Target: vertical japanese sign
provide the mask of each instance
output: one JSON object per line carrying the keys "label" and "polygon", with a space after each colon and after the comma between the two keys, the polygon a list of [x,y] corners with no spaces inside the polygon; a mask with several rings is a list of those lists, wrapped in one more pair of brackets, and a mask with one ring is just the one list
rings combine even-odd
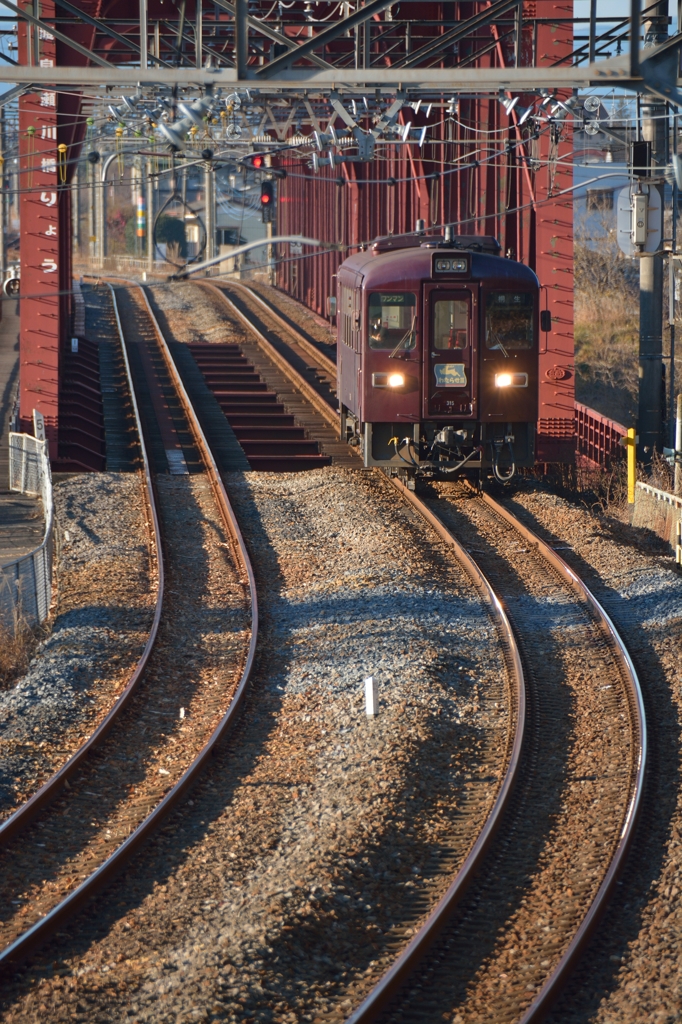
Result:
{"label": "vertical japanese sign", "polygon": [[[24,94],[19,101],[20,165],[19,181],[21,288],[20,315],[20,413],[22,429],[30,431],[35,408],[43,417],[52,460],[57,457],[59,378],[59,353],[61,337],[61,320],[60,283],[63,289],[59,250],[60,208],[67,196],[59,189],[57,151],[58,99],[57,92],[48,88]],[[55,39],[47,29],[28,25],[19,21],[19,54],[21,64],[49,68],[56,65]],[[43,20],[54,16],[54,2],[41,0],[41,16]]]}
{"label": "vertical japanese sign", "polygon": [[[574,293],[573,262],[573,195],[565,191],[573,185],[573,145],[571,117],[558,117],[540,137],[538,154],[543,168],[536,176],[537,212],[535,216],[535,269],[541,284],[541,309],[548,309],[552,317],[552,331],[540,334],[539,387],[539,415],[536,448],[536,458],[541,462],[572,461],[575,453],[575,435],[573,299]],[[537,0],[533,13],[540,20],[537,25],[537,63],[551,65],[570,61],[574,45],[570,9],[559,0]],[[571,90],[557,92],[557,99],[567,102]]]}

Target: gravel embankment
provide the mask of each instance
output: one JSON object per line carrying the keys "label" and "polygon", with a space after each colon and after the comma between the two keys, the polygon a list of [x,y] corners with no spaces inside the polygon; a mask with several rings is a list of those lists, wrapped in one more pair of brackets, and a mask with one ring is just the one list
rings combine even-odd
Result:
{"label": "gravel embankment", "polygon": [[615,621],[635,661],[645,697],[649,738],[649,770],[642,817],[635,845],[610,907],[569,989],[550,1018],[553,1024],[643,1024],[669,1024],[680,1019],[680,956],[682,952],[682,906],[678,897],[682,887],[682,782],[680,776],[682,720],[682,577],[666,546],[654,536],[628,526],[614,518],[593,515],[551,494],[518,492],[511,506],[534,528],[553,541],[564,558],[581,574]]}
{"label": "gravel embankment", "polygon": [[209,481],[201,474],[186,476],[160,476],[157,481],[158,506],[163,527],[166,579],[162,618],[157,639],[136,691],[95,752],[71,779],[68,795],[47,810],[18,840],[0,853],[0,948],[6,945],[46,912],[96,868],[135,828],[188,768],[228,708],[239,678],[250,635],[250,615]]}
{"label": "gravel embankment", "polygon": [[150,563],[150,546],[146,507],[140,477],[132,474],[86,474],[58,481],[54,489],[59,557],[55,558],[56,609],[52,628],[46,640],[40,644],[25,676],[10,690],[0,693],[0,817],[4,819],[71,755],[105,715],[125,683],[146,642],[155,604],[155,564]]}
{"label": "gravel embankment", "polygon": [[[39,966],[21,976],[4,1004],[5,1020],[184,1022],[189,1021],[337,1021],[343,1019],[401,947],[461,861],[491,806],[506,759],[509,719],[506,671],[495,631],[470,582],[419,518],[402,504],[389,484],[377,476],[329,468],[301,475],[247,474],[228,482],[256,566],[261,604],[261,644],[256,676],[241,725],[194,796],[97,907],[90,908]],[[380,681],[380,714],[372,721],[364,713],[363,678],[371,673]]]}

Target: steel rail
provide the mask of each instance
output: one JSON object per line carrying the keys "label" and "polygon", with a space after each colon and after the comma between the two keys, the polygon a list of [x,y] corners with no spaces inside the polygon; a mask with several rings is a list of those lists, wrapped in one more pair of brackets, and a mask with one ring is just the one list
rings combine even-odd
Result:
{"label": "steel rail", "polygon": [[283,317],[277,311],[273,306],[250,288],[242,282],[225,282],[225,287],[234,288],[246,292],[249,297],[258,304],[290,334],[294,337],[296,344],[312,358],[318,362],[319,366],[331,375],[335,380],[337,373],[337,363],[318,350],[315,345],[298,332],[295,326],[291,324]]}
{"label": "steel rail", "polygon": [[643,696],[636,669],[629,653],[611,618],[586,585],[568,564],[543,540],[499,502],[483,492],[483,501],[530,543],[537,546],[537,550],[585,601],[605,629],[613,644],[625,679],[630,705],[637,752],[634,761],[635,773],[619,840],[599,889],[579,927],[557,965],[521,1018],[519,1024],[538,1024],[545,1016],[567,982],[606,907],[617,878],[623,866],[633,839],[641,808],[645,780],[648,746],[646,716]]}
{"label": "steel rail", "polygon": [[[210,282],[200,280],[193,283],[218,297],[240,321],[255,338],[260,348],[275,365],[279,369],[286,375],[315,409],[339,435],[340,431],[339,414],[332,407],[301,375],[258,329],[238,308],[220,288]],[[292,328],[286,328],[292,333]]]}
{"label": "steel rail", "polygon": [[121,343],[126,375],[139,441],[143,467],[147,505],[150,514],[152,541],[156,553],[157,567],[157,592],[154,615],[148,638],[142,653],[124,689],[100,724],[91,735],[51,777],[0,826],[0,850],[29,825],[33,818],[59,795],[67,782],[108,733],[116,720],[132,698],[156,641],[162,612],[164,589],[164,567],[160,527],[147,451],[127,353],[123,339],[118,311],[112,288],[111,295]]}
{"label": "steel rail", "polygon": [[390,481],[406,501],[410,503],[451,549],[464,569],[482,594],[501,630],[511,657],[511,667],[516,691],[517,713],[512,749],[504,779],[494,804],[474,844],[446,891],[413,938],[357,1009],[347,1019],[346,1024],[365,1024],[376,1019],[385,1010],[409,976],[424,958],[468,890],[480,867],[508,807],[518,778],[526,721],[526,696],[523,669],[517,642],[502,603],[478,565],[447,527],[428,509],[426,505],[397,478],[391,476]]}
{"label": "steel rail", "polygon": [[[484,492],[481,499],[509,524],[546,559],[559,574],[586,602],[611,639],[621,666],[628,693],[637,749],[634,761],[634,776],[619,840],[597,893],[568,947],[535,998],[519,1020],[519,1024],[539,1024],[567,982],[607,903],[632,841],[641,806],[647,757],[647,732],[643,696],[634,664],[610,617],[581,579],[555,551],[502,505]],[[347,1019],[346,1024],[369,1024],[376,1021],[423,958],[456,907],[457,899],[453,891],[458,883],[459,873],[444,897],[403,952],[361,1004]],[[456,542],[442,522],[411,492],[395,479],[391,481],[445,541],[456,547]]]}
{"label": "steel rail", "polygon": [[[142,287],[138,284],[165,360],[184,408],[198,448],[203,459],[234,551],[242,571],[242,583],[249,590],[252,624],[249,646],[239,682],[228,708],[208,740],[177,782],[123,843],[86,879],[62,901],[0,953],[0,970],[11,969],[49,938],[125,867],[140,847],[162,824],[170,812],[197,781],[200,774],[234,725],[244,700],[253,670],[258,636],[258,604],[255,578],[245,543],[214,459],[176,368],[170,352]],[[120,319],[116,316],[120,331]]]}

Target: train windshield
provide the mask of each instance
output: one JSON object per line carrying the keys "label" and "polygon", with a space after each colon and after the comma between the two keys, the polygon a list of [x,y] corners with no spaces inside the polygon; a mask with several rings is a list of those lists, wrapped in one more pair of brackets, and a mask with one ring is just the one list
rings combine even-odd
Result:
{"label": "train windshield", "polygon": [[508,350],[531,349],[534,343],[533,295],[529,293],[494,292],[487,294],[485,320],[486,348],[501,351],[506,355]]}
{"label": "train windshield", "polygon": [[369,293],[369,346],[373,349],[382,349],[398,351],[414,348],[416,343],[416,317],[417,309],[415,293]]}
{"label": "train windshield", "polygon": [[468,339],[468,302],[464,300],[437,300],[434,305],[434,333],[433,340],[434,348],[440,350],[449,350],[453,349],[462,350],[467,347]]}

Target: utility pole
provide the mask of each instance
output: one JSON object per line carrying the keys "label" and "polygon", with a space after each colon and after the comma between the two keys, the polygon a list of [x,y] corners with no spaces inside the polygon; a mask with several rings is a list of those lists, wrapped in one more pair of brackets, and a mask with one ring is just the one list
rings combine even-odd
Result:
{"label": "utility pole", "polygon": [[[661,447],[665,400],[662,352],[663,318],[663,257],[656,255],[642,255],[640,259],[640,317],[638,430],[640,441],[640,459],[650,463],[653,450]],[[642,127],[643,140],[651,143],[651,174],[661,173],[668,162],[667,143],[667,104],[655,96],[643,95],[641,99]],[[668,37],[668,0],[663,0],[653,6],[645,24],[644,48],[658,45]],[[650,193],[657,186],[649,184]]]}
{"label": "utility pole", "polygon": [[154,219],[154,191],[152,175],[152,158],[147,157],[146,166],[146,204],[147,208],[146,231],[146,246],[147,268],[148,273],[153,273],[154,267],[154,239],[153,235]]}
{"label": "utility pole", "polygon": [[105,237],[106,224],[105,219],[105,194],[106,182],[105,178],[107,165],[105,160],[103,164],[103,170],[101,175],[95,174],[95,186],[94,190],[95,200],[95,217],[96,229],[95,234],[97,239],[96,248],[96,259],[98,268],[104,268],[105,252],[106,252]]}
{"label": "utility pole", "polygon": [[96,210],[97,202],[96,198],[97,182],[97,176],[96,163],[88,161],[88,175],[89,183],[88,194],[89,198],[88,211],[89,245],[89,254],[91,262],[91,266],[94,268],[97,255],[97,234],[98,228]]}
{"label": "utility pole", "polygon": [[76,256],[80,257],[80,171],[81,165],[79,161],[75,168],[70,188],[71,202],[72,238],[72,254]]}
{"label": "utility pole", "polygon": [[195,23],[195,63],[197,68],[202,68],[203,42],[203,19],[202,0],[197,0],[196,4]]}
{"label": "utility pole", "polygon": [[216,245],[216,206],[215,183],[215,171],[211,160],[205,162],[204,167],[205,218],[206,240],[206,259],[211,259],[216,255],[215,251]]}

